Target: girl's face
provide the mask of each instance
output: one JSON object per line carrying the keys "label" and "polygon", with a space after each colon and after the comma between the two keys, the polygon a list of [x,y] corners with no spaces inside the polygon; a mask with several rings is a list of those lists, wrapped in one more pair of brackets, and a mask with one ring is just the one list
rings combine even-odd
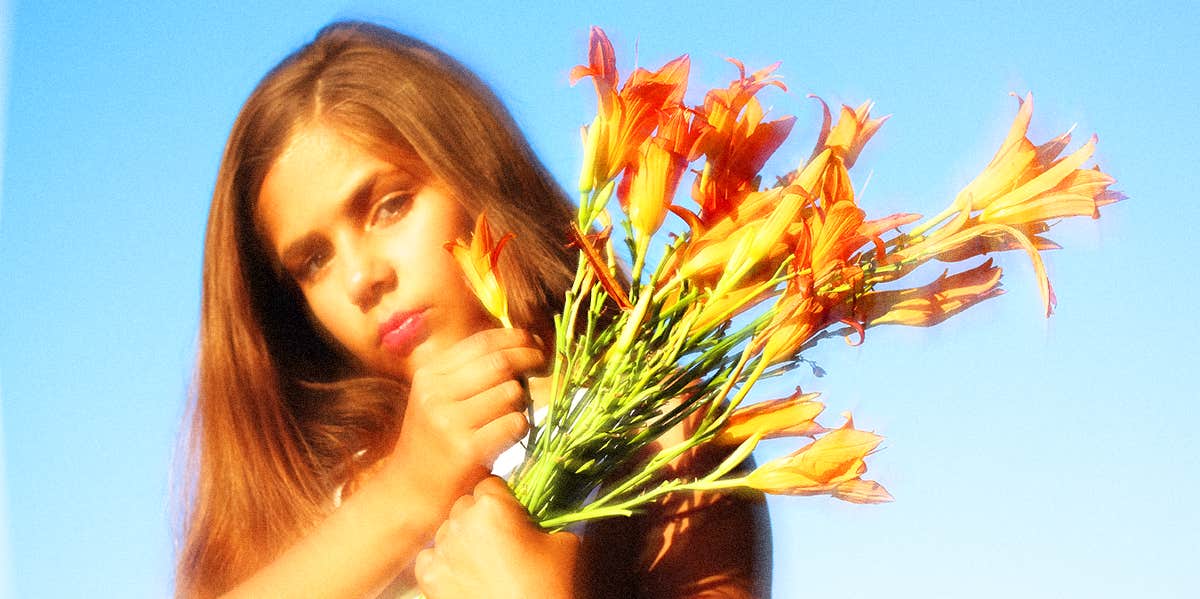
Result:
{"label": "girl's face", "polygon": [[268,171],[261,189],[256,214],[261,236],[284,270],[296,281],[317,324],[369,373],[410,380],[414,371],[474,332],[496,326],[469,288],[445,243],[470,235],[472,221],[447,188],[416,156],[400,151],[382,157],[355,144],[328,126],[317,125],[301,129]]}

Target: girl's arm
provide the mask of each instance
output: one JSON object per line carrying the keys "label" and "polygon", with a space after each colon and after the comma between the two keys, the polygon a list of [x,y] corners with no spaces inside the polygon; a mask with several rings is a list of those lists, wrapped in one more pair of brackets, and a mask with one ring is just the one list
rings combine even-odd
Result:
{"label": "girl's arm", "polygon": [[442,359],[415,373],[395,448],[341,505],[288,549],[225,596],[230,597],[265,597],[344,598],[372,596],[410,568],[418,552],[432,540],[434,531],[449,513],[452,503],[486,477],[492,460],[524,435],[528,425],[524,415],[525,395],[516,377],[543,367],[545,359],[532,335],[520,330],[497,329],[481,332],[453,346]]}
{"label": "girl's arm", "polygon": [[230,598],[293,597],[342,599],[372,596],[402,572],[425,543],[438,522],[427,504],[409,499],[420,497],[422,489],[397,481],[387,481],[382,477],[375,477],[366,482],[308,534],[266,566],[223,597]]}

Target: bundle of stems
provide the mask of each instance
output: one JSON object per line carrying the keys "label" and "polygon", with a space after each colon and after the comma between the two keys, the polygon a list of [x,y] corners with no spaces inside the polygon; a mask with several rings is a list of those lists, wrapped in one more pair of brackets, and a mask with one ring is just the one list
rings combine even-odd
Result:
{"label": "bundle of stems", "polygon": [[[580,201],[571,241],[579,250],[578,270],[556,323],[557,333],[548,416],[531,430],[525,462],[509,478],[513,491],[543,528],[554,531],[576,522],[629,514],[670,493],[748,488],[774,494],[829,495],[852,502],[875,503],[893,499],[879,483],[863,479],[866,458],[883,438],[855,428],[851,418],[832,431],[815,422],[823,407],[810,392],[759,402],[745,401],[760,380],[785,373],[805,361],[803,353],[822,338],[841,335],[854,344],[864,341],[867,329],[884,324],[931,326],[999,293],[1000,270],[989,258],[910,289],[893,285],[930,260],[955,263],[998,251],[1022,249],[1033,264],[1047,316],[1055,303],[1040,252],[1059,247],[1043,236],[1053,221],[1072,216],[1098,217],[1098,208],[1124,198],[1108,187],[1115,181],[1097,168],[1082,168],[1093,152],[1096,137],[1064,156],[1070,132],[1036,146],[1025,136],[1033,109],[1032,96],[1021,99],[1018,115],[995,157],[943,212],[902,232],[921,215],[900,213],[869,221],[856,203],[848,171],[886,118],[871,118],[872,103],[841,108],[835,120],[825,102],[822,127],[810,159],[766,188],[759,171],[791,131],[793,117],[767,121],[755,95],[768,86],[787,89],[773,74],[777,64],[747,75],[741,63],[731,59],[740,74],[727,88],[708,91],[701,106],[683,104],[690,63],[685,55],[654,71],[637,68],[620,88],[614,51],[602,30],[592,28],[588,64],[572,70],[572,82],[590,76],[598,93],[599,113],[584,131],[585,157],[579,185]],[[456,251],[484,303],[506,323],[503,288],[492,271],[499,248],[481,218],[470,246],[460,243]],[[791,454],[762,464],[748,473],[738,469],[763,438],[810,437],[812,441]],[[724,447],[728,457],[708,473],[680,477],[670,468],[692,449],[708,444]],[[621,207],[621,228],[633,267],[626,274],[616,257],[608,208],[615,195]],[[687,225],[652,259],[650,242],[670,212]],[[696,210],[674,203],[678,186],[687,172],[696,174],[690,190]],[[681,443],[656,443],[668,430],[686,430]]]}

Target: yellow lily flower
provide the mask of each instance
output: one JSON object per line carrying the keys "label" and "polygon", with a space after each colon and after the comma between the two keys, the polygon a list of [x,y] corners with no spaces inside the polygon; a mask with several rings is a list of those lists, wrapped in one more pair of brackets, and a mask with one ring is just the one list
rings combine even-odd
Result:
{"label": "yellow lily flower", "polygon": [[727,292],[719,293],[708,290],[708,296],[701,301],[695,302],[692,309],[699,311],[692,330],[700,331],[707,330],[717,326],[723,322],[756,306],[763,301],[774,297],[777,285],[772,279],[756,285],[750,285]]}
{"label": "yellow lily flower", "polygon": [[792,359],[801,346],[823,327],[825,315],[825,308],[815,297],[792,292],[789,285],[789,291],[776,303],[774,316],[755,343],[762,348],[762,359],[769,365]]}
{"label": "yellow lily flower", "polygon": [[798,387],[795,393],[787,397],[765,401],[737,409],[729,418],[725,426],[712,442],[725,446],[737,446],[755,434],[759,434],[761,439],[766,439],[790,436],[806,436],[811,437],[826,432],[825,428],[816,423],[815,418],[825,409],[823,404],[813,400],[819,393],[802,393]]}
{"label": "yellow lily flower", "polygon": [[1018,224],[1070,216],[1098,216],[1097,207],[1123,199],[1124,195],[1106,190],[1115,180],[1097,169],[1083,170],[1079,168],[1093,155],[1097,139],[1094,135],[1081,147],[1069,155],[1058,158],[1072,137],[1069,131],[1039,146],[1034,146],[1026,135],[1032,116],[1034,97],[1030,94],[1021,99],[1018,113],[1003,144],[984,171],[957,195],[956,206],[969,206],[970,211],[983,211],[978,217],[979,223]]}
{"label": "yellow lily flower", "polygon": [[645,145],[638,160],[630,168],[622,182],[623,186],[619,190],[619,197],[629,216],[631,225],[638,239],[649,238],[662,224],[674,197],[687,162],[685,158],[667,148],[663,142],[652,138]]}
{"label": "yellow lily flower", "polygon": [[871,481],[863,481],[861,477],[866,471],[865,457],[872,453],[883,439],[878,435],[853,428],[853,422],[847,413],[847,421],[844,426],[825,435],[790,455],[767,462],[746,477],[747,486],[772,494],[799,495],[829,494],[841,499],[858,503],[878,503],[892,501],[893,497],[881,486]]}
{"label": "yellow lily flower", "polygon": [[469,243],[460,239],[445,244],[445,248],[450,251],[461,267],[471,288],[489,313],[496,317],[505,327],[513,327],[508,312],[507,296],[497,273],[497,266],[501,250],[507,242],[514,238],[514,234],[508,233],[495,241],[488,225],[485,213],[481,213],[477,219],[473,234]]}

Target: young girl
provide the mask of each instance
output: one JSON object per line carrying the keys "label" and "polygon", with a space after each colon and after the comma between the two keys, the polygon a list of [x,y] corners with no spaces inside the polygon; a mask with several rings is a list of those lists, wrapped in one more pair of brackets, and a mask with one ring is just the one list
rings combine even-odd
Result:
{"label": "young girl", "polygon": [[[218,174],[206,237],[199,360],[190,434],[189,494],[176,582],[179,597],[393,597],[419,589],[430,597],[620,597],[761,596],[767,594],[770,552],[763,498],[690,495],[673,498],[641,516],[598,523],[576,533],[542,533],[489,467],[527,431],[526,401],[545,404],[553,322],[576,259],[564,243],[574,210],[536,158],[492,92],[457,62],[427,45],[375,25],[338,22],[272,70],[250,96],[233,127]],[[470,235],[472,223],[483,211],[495,230],[517,234],[499,263],[517,329],[503,329],[480,307],[444,244]],[[703,466],[722,456],[693,455],[676,466],[682,470]],[[518,381],[528,376],[528,397]]]}

